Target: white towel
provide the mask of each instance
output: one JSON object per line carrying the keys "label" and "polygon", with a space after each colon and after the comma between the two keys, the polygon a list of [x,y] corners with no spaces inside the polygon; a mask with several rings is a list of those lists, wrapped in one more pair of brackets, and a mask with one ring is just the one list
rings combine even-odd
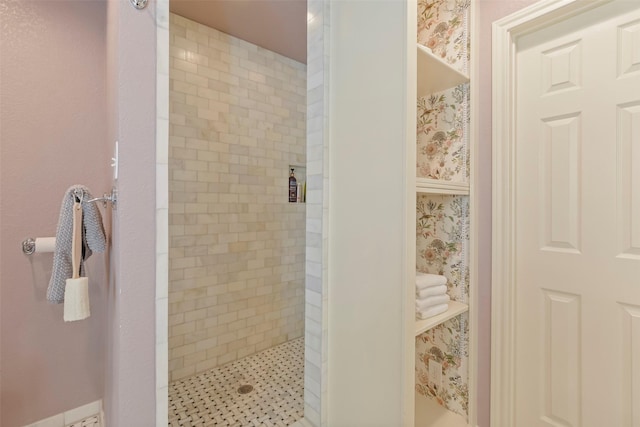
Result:
{"label": "white towel", "polygon": [[419,290],[429,287],[445,285],[447,284],[447,278],[441,275],[429,274],[418,272],[416,275],[416,286]]}
{"label": "white towel", "polygon": [[430,317],[432,317],[445,312],[448,310],[448,304],[440,304],[417,312],[416,314],[418,318],[422,319],[426,319]]}
{"label": "white towel", "polygon": [[416,299],[416,306],[417,310],[421,310],[432,307],[438,305],[447,303],[450,301],[450,297],[446,294],[444,295],[428,297],[423,299]]}
{"label": "white towel", "polygon": [[445,285],[442,285],[438,286],[425,288],[421,290],[417,289],[416,292],[416,297],[420,299],[432,296],[437,296],[446,294],[447,290],[447,286]]}

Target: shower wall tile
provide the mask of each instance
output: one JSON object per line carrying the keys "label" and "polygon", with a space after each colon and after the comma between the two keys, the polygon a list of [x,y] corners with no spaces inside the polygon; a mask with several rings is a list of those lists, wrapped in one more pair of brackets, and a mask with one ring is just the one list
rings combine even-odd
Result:
{"label": "shower wall tile", "polygon": [[156,8],[157,45],[156,52],[157,56],[156,79],[156,114],[157,118],[156,135],[156,288],[156,425],[167,425],[168,421],[168,313],[168,265],[169,250],[168,227],[168,210],[169,204],[168,195],[169,109],[169,52],[170,48],[169,37],[169,0],[157,0],[155,4]]}
{"label": "shower wall tile", "polygon": [[288,165],[305,165],[306,158],[306,65],[297,62],[171,13],[170,18],[169,204],[169,359],[170,381],[174,381],[303,336],[304,329],[305,204],[288,203]]}
{"label": "shower wall tile", "polygon": [[328,234],[329,202],[329,141],[328,104],[330,87],[328,81],[330,61],[329,55],[330,45],[329,29],[330,21],[330,2],[325,0],[308,0],[307,49],[307,172],[308,176],[307,195],[306,231],[307,235],[306,247],[305,346],[304,409],[305,421],[315,427],[326,426],[327,420],[326,410],[327,344]]}

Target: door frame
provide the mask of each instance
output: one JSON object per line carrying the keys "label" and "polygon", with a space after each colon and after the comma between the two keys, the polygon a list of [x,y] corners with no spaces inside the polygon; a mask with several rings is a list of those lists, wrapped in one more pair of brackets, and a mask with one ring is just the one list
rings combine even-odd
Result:
{"label": "door frame", "polygon": [[515,340],[516,304],[515,235],[516,215],[515,204],[516,190],[511,184],[516,182],[517,168],[515,155],[516,137],[516,95],[517,79],[516,68],[517,42],[519,37],[544,28],[563,20],[573,17],[614,0],[543,0],[493,23],[492,48],[492,142],[493,146],[492,209],[492,257],[491,370],[491,427],[507,427],[515,425]]}

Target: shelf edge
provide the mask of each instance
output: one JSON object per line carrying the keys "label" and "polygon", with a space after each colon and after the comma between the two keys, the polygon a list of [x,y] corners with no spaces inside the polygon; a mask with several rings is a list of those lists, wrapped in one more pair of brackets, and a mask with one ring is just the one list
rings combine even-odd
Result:
{"label": "shelf edge", "polygon": [[470,187],[468,183],[462,183],[446,181],[441,181],[433,179],[423,178],[416,178],[416,192],[419,193],[447,194],[458,195],[470,195]]}
{"label": "shelf edge", "polygon": [[422,45],[417,42],[418,70],[418,97],[421,97],[455,87],[470,81],[469,77],[459,71],[443,60],[432,53],[431,50]]}
{"label": "shelf edge", "polygon": [[416,325],[415,336],[417,336],[428,330],[433,328],[469,310],[469,306],[463,303],[455,301],[449,301],[449,308],[446,312],[436,316],[426,319],[417,319],[415,325]]}

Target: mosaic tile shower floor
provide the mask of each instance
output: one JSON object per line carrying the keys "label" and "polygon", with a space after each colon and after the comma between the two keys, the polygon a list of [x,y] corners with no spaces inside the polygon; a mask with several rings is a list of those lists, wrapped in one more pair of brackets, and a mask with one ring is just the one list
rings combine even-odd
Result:
{"label": "mosaic tile shower floor", "polygon": [[[234,362],[170,384],[169,391],[169,427],[214,426],[252,427],[257,426],[277,427],[288,426],[303,417],[303,388],[304,344],[302,337]],[[246,394],[240,394],[238,390],[241,385],[253,385],[253,390]]]}

